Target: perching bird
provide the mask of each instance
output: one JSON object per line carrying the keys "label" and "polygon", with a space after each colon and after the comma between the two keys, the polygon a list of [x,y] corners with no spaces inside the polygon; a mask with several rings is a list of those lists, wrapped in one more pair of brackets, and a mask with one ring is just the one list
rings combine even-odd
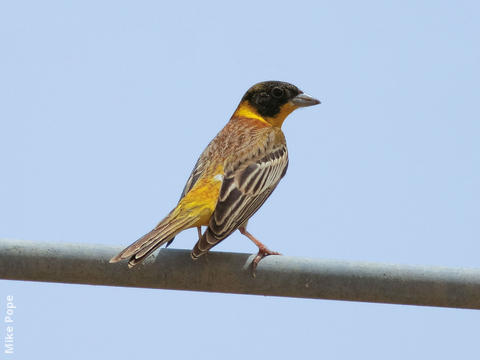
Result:
{"label": "perching bird", "polygon": [[[199,158],[184,188],[177,206],[152,230],[111,259],[112,263],[129,258],[128,266],[133,267],[142,261],[163,244],[169,244],[178,233],[186,229],[196,227],[199,238],[191,254],[193,259],[197,259],[238,229],[243,234],[256,244],[259,250],[252,263],[253,272],[261,259],[268,255],[278,255],[279,253],[271,251],[246,230],[248,221],[270,195],[287,171],[288,157],[286,142],[281,126],[287,116],[295,109],[319,104],[319,101],[305,94],[292,84],[276,81],[265,81],[252,86],[245,94],[230,120],[226,125],[208,145]],[[201,226],[208,226],[202,235]]]}

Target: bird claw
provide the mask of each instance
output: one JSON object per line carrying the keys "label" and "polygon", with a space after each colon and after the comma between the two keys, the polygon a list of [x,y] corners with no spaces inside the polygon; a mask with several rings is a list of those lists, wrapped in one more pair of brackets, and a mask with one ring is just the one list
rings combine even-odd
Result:
{"label": "bird claw", "polygon": [[265,247],[261,247],[263,248],[259,248],[259,250],[257,254],[253,260],[251,264],[252,264],[252,277],[255,278],[256,276],[256,269],[260,261],[265,257],[271,255],[282,255],[281,253],[274,251],[272,251]]}

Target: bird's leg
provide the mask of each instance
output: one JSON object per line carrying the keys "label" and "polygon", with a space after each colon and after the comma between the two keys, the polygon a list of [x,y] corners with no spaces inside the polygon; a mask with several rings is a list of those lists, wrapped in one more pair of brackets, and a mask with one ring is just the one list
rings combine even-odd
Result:
{"label": "bird's leg", "polygon": [[201,226],[198,226],[197,229],[199,241],[202,237],[202,231]]}
{"label": "bird's leg", "polygon": [[254,278],[255,276],[255,272],[259,262],[265,257],[269,255],[282,255],[278,252],[272,251],[270,250],[263,244],[259,241],[251,234],[247,231],[245,226],[243,226],[239,228],[239,230],[243,236],[244,235],[250,239],[258,248],[259,250],[256,256],[252,262],[252,268]]}

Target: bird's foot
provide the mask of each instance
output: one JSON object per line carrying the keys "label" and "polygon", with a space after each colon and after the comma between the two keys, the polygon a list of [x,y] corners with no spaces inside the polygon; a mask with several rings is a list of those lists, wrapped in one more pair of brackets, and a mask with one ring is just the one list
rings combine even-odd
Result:
{"label": "bird's foot", "polygon": [[281,253],[274,251],[269,250],[269,249],[264,246],[261,246],[256,256],[253,260],[251,264],[252,264],[252,277],[256,278],[256,269],[258,265],[259,262],[265,257],[271,255],[282,255]]}

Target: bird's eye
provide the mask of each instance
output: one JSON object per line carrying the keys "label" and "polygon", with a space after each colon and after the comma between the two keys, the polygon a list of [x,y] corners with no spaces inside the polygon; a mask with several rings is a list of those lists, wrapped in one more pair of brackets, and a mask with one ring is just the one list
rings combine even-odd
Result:
{"label": "bird's eye", "polygon": [[271,92],[273,97],[277,98],[281,98],[284,94],[284,90],[278,87],[274,87]]}

